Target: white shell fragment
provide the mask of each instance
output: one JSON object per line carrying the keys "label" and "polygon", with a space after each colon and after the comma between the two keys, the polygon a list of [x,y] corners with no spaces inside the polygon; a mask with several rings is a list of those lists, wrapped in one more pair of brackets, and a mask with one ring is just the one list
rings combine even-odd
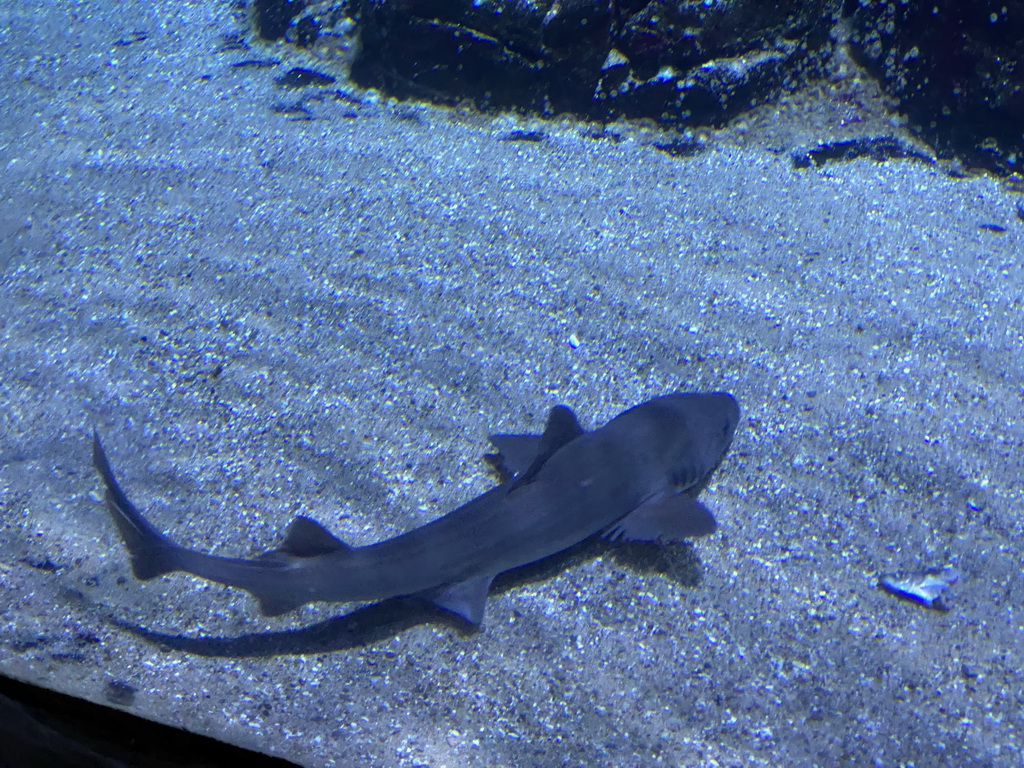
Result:
{"label": "white shell fragment", "polygon": [[945,611],[949,609],[942,597],[942,593],[951,585],[957,581],[959,574],[955,570],[949,569],[942,570],[931,570],[909,574],[898,574],[884,575],[879,579],[878,586],[891,594],[914,601],[936,610]]}

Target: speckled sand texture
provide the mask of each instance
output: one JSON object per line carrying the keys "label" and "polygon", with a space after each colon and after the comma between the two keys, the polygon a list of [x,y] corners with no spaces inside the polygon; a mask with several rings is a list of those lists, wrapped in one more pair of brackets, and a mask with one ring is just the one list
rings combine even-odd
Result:
{"label": "speckled sand texture", "polygon": [[[951,179],[923,161],[857,162],[797,172],[784,152],[723,141],[690,158],[672,158],[636,140],[595,141],[570,122],[547,124],[544,142],[500,141],[513,122],[384,101],[309,103],[316,120],[297,123],[269,109],[303,97],[274,88],[272,71],[232,69],[218,36],[240,30],[225,4],[9,2],[0,7],[0,355],[0,672],[315,766],[783,766],[1020,766],[1022,754],[1022,364],[1024,223],[1015,216],[1016,197],[990,178]],[[722,527],[697,545],[628,561],[600,548],[494,593],[480,634],[401,603],[332,622],[358,606],[318,605],[268,621],[245,594],[179,575],[139,585],[103,506],[88,454],[92,427],[100,429],[129,496],[161,527],[189,546],[245,557],[272,547],[295,514],[311,515],[353,543],[367,543],[419,525],[491,486],[481,457],[489,431],[538,431],[551,404],[566,402],[591,426],[638,402],[675,389],[729,389],[745,407],[734,448],[705,497]],[[874,588],[878,573],[950,565],[961,573],[944,614],[900,601]],[[152,643],[132,627],[171,637]]]}

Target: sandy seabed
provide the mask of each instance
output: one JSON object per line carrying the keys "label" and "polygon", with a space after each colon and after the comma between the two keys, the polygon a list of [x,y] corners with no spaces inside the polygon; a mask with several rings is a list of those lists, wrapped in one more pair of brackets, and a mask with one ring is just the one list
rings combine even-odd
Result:
{"label": "sandy seabed", "polygon": [[[362,96],[363,102],[309,101],[309,122],[270,108],[304,97],[276,89],[271,71],[236,69],[217,41],[239,24],[221,4],[11,3],[1,9],[0,207],[0,672],[309,765],[1019,766],[1023,759],[1021,519],[1023,222],[1014,213],[1020,199],[989,178],[950,178],[925,161],[857,161],[798,171],[779,148],[714,141],[693,157],[671,157],[638,140],[598,141],[567,120],[544,124],[543,142],[505,141],[514,122]],[[268,620],[246,594],[180,575],[139,584],[103,506],[89,454],[92,429],[99,429],[129,495],[157,526],[188,546],[239,557],[271,549],[296,513],[313,517],[353,544],[366,544],[422,524],[492,486],[482,455],[488,432],[538,432],[550,405],[568,403],[592,427],[633,404],[673,390],[730,390],[745,409],[732,452],[703,498],[720,519],[719,533],[688,546],[624,556],[596,547],[494,591],[480,633],[403,603],[374,607],[318,605]],[[944,613],[899,600],[875,588],[879,573],[946,567],[959,571]]]}

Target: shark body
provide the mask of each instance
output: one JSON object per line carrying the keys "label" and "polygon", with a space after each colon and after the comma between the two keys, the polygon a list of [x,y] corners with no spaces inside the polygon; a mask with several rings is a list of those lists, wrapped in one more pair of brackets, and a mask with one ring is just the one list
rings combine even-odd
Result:
{"label": "shark body", "polygon": [[312,519],[300,516],[290,524],[281,547],[252,560],[223,557],[184,548],[159,531],[132,505],[117,482],[98,435],[94,436],[93,461],[106,487],[106,505],[127,547],[135,576],[143,581],[177,570],[251,592],[265,615],[278,615],[312,602],[367,602],[408,595],[421,596],[477,625],[482,621],[488,589],[496,574],[558,553],[600,532],[611,539],[677,541],[711,533],[717,527],[713,515],[696,499],[728,451],[739,417],[739,405],[728,393],[676,393],[654,399],[627,410],[593,432],[584,432],[569,407],[552,407],[543,435],[494,435],[490,437],[512,478],[442,517],[393,538],[362,547],[350,547]]}

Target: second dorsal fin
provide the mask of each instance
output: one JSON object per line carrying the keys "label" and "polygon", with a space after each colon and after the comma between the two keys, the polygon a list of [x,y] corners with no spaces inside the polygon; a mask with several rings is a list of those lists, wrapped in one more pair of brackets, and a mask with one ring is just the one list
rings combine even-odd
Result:
{"label": "second dorsal fin", "polygon": [[309,517],[299,516],[292,521],[287,530],[285,539],[281,547],[276,551],[296,557],[313,557],[351,549],[351,547],[333,535],[324,527]]}

